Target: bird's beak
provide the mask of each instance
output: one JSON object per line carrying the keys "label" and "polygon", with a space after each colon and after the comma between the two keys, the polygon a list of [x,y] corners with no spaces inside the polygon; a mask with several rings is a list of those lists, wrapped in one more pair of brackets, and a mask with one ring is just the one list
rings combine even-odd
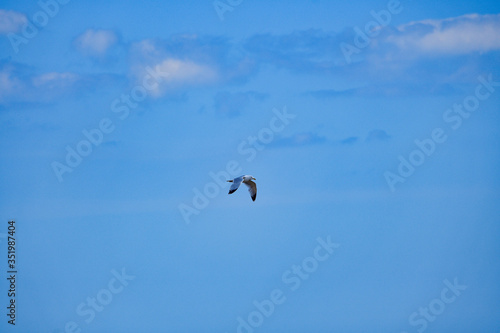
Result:
{"label": "bird's beak", "polygon": [[252,178],[252,180],[256,180],[256,178]]}

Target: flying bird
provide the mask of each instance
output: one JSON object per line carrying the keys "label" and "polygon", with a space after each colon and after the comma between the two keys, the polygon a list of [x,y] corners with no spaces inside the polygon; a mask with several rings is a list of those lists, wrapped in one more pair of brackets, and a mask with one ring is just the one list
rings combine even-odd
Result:
{"label": "flying bird", "polygon": [[232,180],[227,180],[227,182],[231,182],[233,183],[230,188],[228,194],[231,194],[235,192],[239,187],[242,182],[249,187],[248,188],[252,199],[255,202],[257,191],[256,183],[251,180],[256,180],[253,176],[249,175],[243,175],[241,176],[236,178]]}

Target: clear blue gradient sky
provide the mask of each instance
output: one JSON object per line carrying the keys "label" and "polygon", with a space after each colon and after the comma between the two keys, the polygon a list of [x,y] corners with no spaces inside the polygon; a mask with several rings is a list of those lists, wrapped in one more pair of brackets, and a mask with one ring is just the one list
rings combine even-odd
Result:
{"label": "clear blue gradient sky", "polygon": [[[66,1],[3,1],[0,6],[0,225],[1,311],[0,332],[319,332],[498,332],[500,328],[500,205],[500,67],[500,3],[496,1],[286,1]],[[7,323],[7,220],[16,219],[16,326]],[[225,177],[252,173],[258,186],[257,200],[252,202],[244,186],[228,197]]]}

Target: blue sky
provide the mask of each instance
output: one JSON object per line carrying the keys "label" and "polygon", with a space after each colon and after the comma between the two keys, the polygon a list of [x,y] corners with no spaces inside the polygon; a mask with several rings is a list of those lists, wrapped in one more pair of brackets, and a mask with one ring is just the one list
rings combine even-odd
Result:
{"label": "blue sky", "polygon": [[[7,277],[7,221],[16,220],[16,326],[7,323],[8,281],[2,278],[2,332],[408,332],[495,332],[500,329],[499,200],[500,4],[496,1],[354,1],[342,4],[332,1],[121,1],[2,1],[0,8],[0,184],[2,275]],[[257,200],[252,202],[244,186],[230,196],[225,178],[251,173],[257,180]]]}

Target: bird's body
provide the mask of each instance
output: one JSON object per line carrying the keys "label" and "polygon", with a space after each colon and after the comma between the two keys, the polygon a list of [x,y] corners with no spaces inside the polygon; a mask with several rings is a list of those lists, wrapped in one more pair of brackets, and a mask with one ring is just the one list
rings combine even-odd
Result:
{"label": "bird's body", "polygon": [[248,175],[243,175],[241,176],[236,178],[232,180],[228,180],[227,182],[231,182],[233,183],[230,188],[228,194],[232,194],[233,193],[238,189],[241,184],[242,183],[243,183],[248,186],[248,187],[252,200],[255,201],[257,192],[256,184],[251,180],[255,180],[254,176]]}

